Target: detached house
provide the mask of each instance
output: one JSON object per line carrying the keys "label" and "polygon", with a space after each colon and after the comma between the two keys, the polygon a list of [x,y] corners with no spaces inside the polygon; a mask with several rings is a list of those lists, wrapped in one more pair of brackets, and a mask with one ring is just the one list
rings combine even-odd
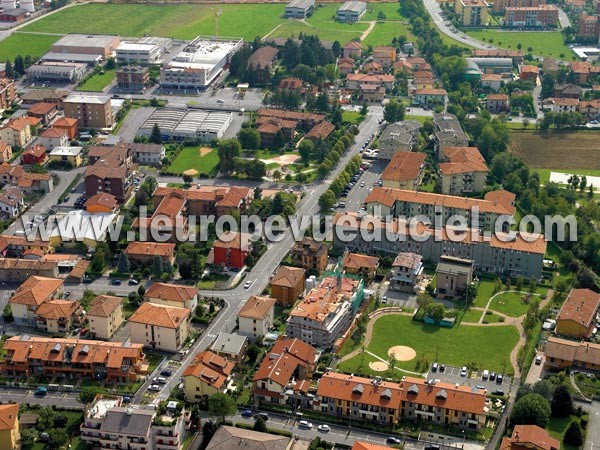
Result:
{"label": "detached house", "polygon": [[238,314],[238,320],[239,334],[247,337],[252,340],[263,337],[273,328],[274,314],[274,309],[277,299],[268,297],[251,296],[245,303]]}
{"label": "detached house", "polygon": [[185,398],[187,402],[198,402],[204,397],[209,397],[218,392],[223,392],[225,389],[234,369],[234,363],[210,351],[205,351],[197,354],[193,363],[189,365],[183,373]]}
{"label": "detached house", "polygon": [[69,145],[69,141],[68,132],[64,129],[50,127],[41,134],[39,138],[40,143],[46,147],[47,149],[51,150],[55,147],[66,147]]}
{"label": "detached house", "polygon": [[16,324],[18,324],[36,327],[36,317],[35,313],[39,306],[51,299],[61,297],[63,290],[63,281],[60,279],[48,278],[37,276],[31,276],[17,288],[13,295],[9,300],[9,304]]}
{"label": "detached house", "polygon": [[285,266],[280,266],[270,282],[271,290],[271,294],[281,306],[286,307],[292,306],[304,291],[305,269]]}
{"label": "detached house", "polygon": [[304,269],[319,273],[324,270],[327,265],[328,248],[326,244],[322,242],[319,242],[309,237],[304,237],[301,242],[297,242],[291,252],[292,261],[294,265],[302,267]]}
{"label": "detached house", "polygon": [[175,244],[171,243],[145,242],[140,242],[136,241],[128,244],[125,252],[129,258],[130,262],[136,265],[145,266],[149,266],[153,264],[154,260],[157,256],[161,258],[163,264],[173,264],[174,260]]}
{"label": "detached house", "polygon": [[190,310],[186,308],[180,308],[144,302],[129,319],[132,342],[139,343],[152,348],[166,351],[175,352],[181,348],[188,336],[188,320],[190,316]]}
{"label": "detached house", "polygon": [[373,279],[379,266],[379,258],[375,256],[370,256],[357,253],[346,253],[343,259],[343,267],[346,273],[359,275],[364,279],[369,280]]}

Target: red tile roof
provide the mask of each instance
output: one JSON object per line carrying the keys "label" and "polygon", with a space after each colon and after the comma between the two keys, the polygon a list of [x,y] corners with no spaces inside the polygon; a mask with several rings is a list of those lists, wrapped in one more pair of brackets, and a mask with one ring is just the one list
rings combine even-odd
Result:
{"label": "red tile roof", "polygon": [[182,323],[185,323],[190,314],[190,310],[186,308],[172,307],[144,302],[134,313],[129,319],[129,322],[153,325],[155,326],[174,329],[180,327]]}
{"label": "red tile roof", "polygon": [[408,152],[400,151],[395,153],[381,175],[381,180],[402,181],[416,180],[421,172],[427,154],[418,152]]}
{"label": "red tile roof", "polygon": [[565,320],[573,321],[587,329],[595,320],[596,315],[600,307],[600,294],[588,289],[572,289],[569,293],[561,308],[556,320],[561,321]]}
{"label": "red tile roof", "polygon": [[237,315],[240,317],[259,320],[264,320],[273,309],[277,301],[275,298],[256,296],[251,296],[244,304]]}

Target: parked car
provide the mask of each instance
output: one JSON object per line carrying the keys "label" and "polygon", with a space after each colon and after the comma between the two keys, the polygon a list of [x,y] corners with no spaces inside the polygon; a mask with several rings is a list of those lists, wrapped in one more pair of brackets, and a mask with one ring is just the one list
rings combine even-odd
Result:
{"label": "parked car", "polygon": [[444,364],[441,364],[439,367],[439,372],[445,372],[445,368],[446,368]]}
{"label": "parked car", "polygon": [[397,445],[395,444],[401,444],[402,441],[397,437],[389,437],[386,439],[386,443],[389,444]]}
{"label": "parked car", "polygon": [[322,424],[318,426],[318,431],[327,433],[328,431],[329,433],[330,429],[329,425],[325,424]]}
{"label": "parked car", "polygon": [[122,284],[121,280],[114,278],[116,279],[111,279],[111,285],[113,285],[118,286]]}
{"label": "parked car", "polygon": [[131,285],[138,285],[139,283],[139,281],[135,279],[131,278],[128,280],[128,284]]}
{"label": "parked car", "polygon": [[503,380],[503,376],[502,374],[498,374],[496,378],[496,383],[498,384],[502,384]]}
{"label": "parked car", "polygon": [[505,394],[505,393],[502,389],[498,389],[496,390],[495,390],[491,393],[494,395],[500,396],[504,396]]}
{"label": "parked car", "polygon": [[45,387],[38,387],[35,392],[34,395],[37,396],[45,396],[47,393],[47,388]]}
{"label": "parked car", "polygon": [[167,369],[160,371],[160,375],[164,377],[170,377],[172,375],[172,371]]}
{"label": "parked car", "polygon": [[130,396],[123,396],[122,401],[122,402],[128,404],[126,403],[130,403],[132,399],[131,398]]}
{"label": "parked car", "polygon": [[166,384],[168,380],[164,377],[158,376],[160,377],[156,377],[152,380],[156,383],[161,384]]}
{"label": "parked car", "polygon": [[496,377],[496,373],[495,372],[491,372],[489,378],[490,381],[495,381]]}
{"label": "parked car", "polygon": [[440,446],[435,444],[429,444],[424,447],[424,450],[440,450]]}
{"label": "parked car", "polygon": [[298,427],[302,429],[311,429],[313,428],[313,424],[310,422],[305,420],[301,420],[298,424]]}
{"label": "parked car", "polygon": [[241,416],[244,417],[251,417],[253,416],[253,412],[250,410],[244,410],[241,412]]}
{"label": "parked car", "polygon": [[438,363],[436,362],[435,361],[432,365],[431,371],[433,372],[437,372],[438,370]]}
{"label": "parked car", "polygon": [[542,361],[542,357],[541,355],[537,355],[535,359],[535,365],[541,365]]}
{"label": "parked car", "polygon": [[148,389],[149,391],[158,392],[162,389],[160,385],[156,384],[151,384]]}
{"label": "parked car", "polygon": [[460,371],[460,376],[462,377],[466,377],[468,373],[468,370],[466,366],[463,366]]}

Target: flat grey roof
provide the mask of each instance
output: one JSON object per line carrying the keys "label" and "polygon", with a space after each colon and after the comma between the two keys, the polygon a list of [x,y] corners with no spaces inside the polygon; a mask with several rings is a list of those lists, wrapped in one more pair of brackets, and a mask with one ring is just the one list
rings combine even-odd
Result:
{"label": "flat grey roof", "polygon": [[211,351],[220,352],[237,355],[240,353],[247,340],[245,336],[220,332],[211,347]]}
{"label": "flat grey roof", "polygon": [[287,4],[286,8],[297,8],[306,10],[315,5],[315,0],[292,0],[291,2]]}
{"label": "flat grey roof", "polygon": [[110,101],[110,97],[103,95],[99,96],[95,96],[87,94],[83,94],[71,93],[67,98],[63,100],[63,103],[79,103],[100,104],[104,104]]}
{"label": "flat grey roof", "polygon": [[154,415],[154,411],[138,409],[132,409],[119,407],[108,410],[100,428],[102,432],[130,435],[139,436],[146,436],[150,433],[150,429]]}
{"label": "flat grey roof", "polygon": [[115,40],[120,38],[116,35],[95,35],[73,34],[69,34],[64,36],[54,43],[53,46],[71,46],[94,47],[105,47],[111,45]]}
{"label": "flat grey roof", "polygon": [[48,52],[40,58],[44,61],[57,61],[64,62],[62,61],[73,62],[77,62],[94,63],[100,60],[102,58],[98,55],[87,54],[77,53],[68,53]]}
{"label": "flat grey roof", "polygon": [[343,11],[350,11],[358,13],[360,13],[366,9],[366,3],[359,1],[355,0],[351,0],[344,3],[342,5],[338,10],[338,12]]}

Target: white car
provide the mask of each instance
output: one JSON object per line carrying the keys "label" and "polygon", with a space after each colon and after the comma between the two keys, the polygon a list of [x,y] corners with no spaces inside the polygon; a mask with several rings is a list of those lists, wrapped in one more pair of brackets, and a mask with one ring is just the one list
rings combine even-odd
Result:
{"label": "white car", "polygon": [[326,433],[330,431],[330,429],[329,425],[326,424],[322,424],[318,426],[318,431],[324,432]]}
{"label": "white car", "polygon": [[249,289],[253,282],[254,281],[247,281],[244,285],[244,289]]}
{"label": "white car", "polygon": [[302,429],[311,429],[313,428],[313,424],[310,422],[305,420],[301,420],[298,424],[298,427]]}
{"label": "white car", "polygon": [[466,377],[468,373],[468,370],[466,366],[463,366],[460,371],[460,376],[462,377]]}
{"label": "white car", "polygon": [[161,391],[161,386],[157,384],[153,384],[149,386],[148,390],[150,391],[157,392]]}

